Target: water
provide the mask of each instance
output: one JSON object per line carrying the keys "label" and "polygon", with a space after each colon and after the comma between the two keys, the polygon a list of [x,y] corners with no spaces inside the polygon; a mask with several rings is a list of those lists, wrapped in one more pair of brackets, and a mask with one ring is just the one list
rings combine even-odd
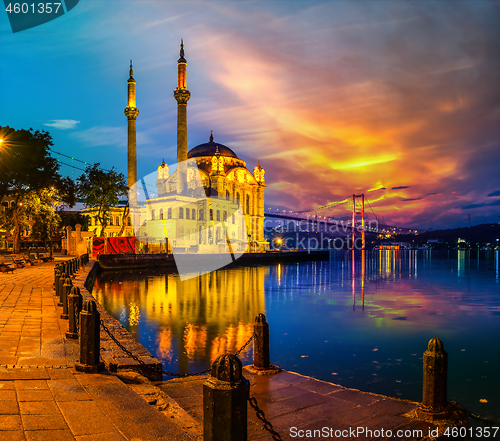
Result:
{"label": "water", "polygon": [[[96,281],[93,293],[109,312],[163,363],[166,370],[176,372],[192,372],[208,368],[217,355],[238,350],[252,334],[254,317],[264,311],[270,325],[271,361],[287,369],[362,390],[421,401],[422,377],[422,356],[431,338],[440,337],[449,356],[448,398],[485,417],[500,417],[500,310],[499,251],[470,252],[466,251],[435,252],[425,251],[360,251],[332,253],[330,261],[246,267],[220,271],[182,282],[177,275],[149,272],[102,273]],[[251,349],[241,355],[244,365],[253,362]]]}

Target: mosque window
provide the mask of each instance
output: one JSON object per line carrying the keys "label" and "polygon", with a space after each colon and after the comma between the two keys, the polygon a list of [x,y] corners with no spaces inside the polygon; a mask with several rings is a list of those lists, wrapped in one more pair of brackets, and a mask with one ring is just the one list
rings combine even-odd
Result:
{"label": "mosque window", "polygon": [[189,220],[190,218],[190,209],[188,208],[187,207],[185,212],[186,216],[186,219]]}
{"label": "mosque window", "polygon": [[168,219],[172,219],[172,209],[170,206],[167,211],[167,217]]}
{"label": "mosque window", "polygon": [[183,219],[184,217],[184,212],[183,207],[179,207],[179,219]]}

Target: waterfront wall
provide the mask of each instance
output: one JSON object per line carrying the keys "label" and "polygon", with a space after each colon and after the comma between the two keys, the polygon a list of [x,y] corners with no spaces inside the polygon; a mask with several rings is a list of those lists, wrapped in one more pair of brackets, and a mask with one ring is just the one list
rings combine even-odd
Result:
{"label": "waterfront wall", "polygon": [[[173,254],[111,254],[109,255],[98,255],[98,262],[100,269],[107,270],[129,269],[140,268],[167,268],[176,271],[177,269]],[[229,265],[221,265],[221,268],[243,265],[260,264],[271,264],[275,263],[320,260],[329,260],[329,251],[299,251],[281,252],[254,253],[246,253]],[[196,261],[203,262],[212,261],[219,258],[218,255],[191,254],[190,257],[194,264]],[[221,254],[220,259],[226,259],[227,255]]]}

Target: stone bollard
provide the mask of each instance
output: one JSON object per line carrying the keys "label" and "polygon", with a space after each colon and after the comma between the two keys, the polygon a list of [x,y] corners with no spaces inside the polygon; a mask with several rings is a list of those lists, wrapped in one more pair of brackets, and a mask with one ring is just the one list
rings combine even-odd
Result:
{"label": "stone bollard", "polygon": [[218,356],[212,365],[210,378],[203,384],[203,441],[247,441],[247,402],[250,386],[249,381],[242,376],[242,364],[237,356],[230,354]]}
{"label": "stone bollard", "polygon": [[82,308],[82,296],[78,287],[72,286],[68,298],[69,325],[69,329],[66,333],[66,338],[70,338],[77,339],[79,336],[78,331],[78,327],[79,315]]}
{"label": "stone bollard", "polygon": [[100,360],[100,315],[97,309],[96,303],[92,300],[88,300],[83,304],[83,308],[80,314],[80,327],[79,331],[80,345],[80,359],[75,364],[76,370],[88,373],[95,373],[104,369],[104,365]]}
{"label": "stone bollard", "polygon": [[438,412],[443,410],[447,405],[447,372],[448,354],[444,351],[442,341],[437,338],[432,338],[428,344],[428,350],[423,353],[423,408],[431,412]]}
{"label": "stone bollard", "polygon": [[68,311],[68,296],[70,292],[70,290],[72,286],[72,282],[70,278],[66,278],[63,286],[62,295],[61,301],[62,303],[63,310],[60,316],[63,319],[67,319],[69,318]]}
{"label": "stone bollard", "polygon": [[254,368],[257,369],[266,369],[266,370],[270,368],[269,346],[269,324],[267,323],[265,315],[261,313],[255,318],[254,329],[255,336],[254,337]]}

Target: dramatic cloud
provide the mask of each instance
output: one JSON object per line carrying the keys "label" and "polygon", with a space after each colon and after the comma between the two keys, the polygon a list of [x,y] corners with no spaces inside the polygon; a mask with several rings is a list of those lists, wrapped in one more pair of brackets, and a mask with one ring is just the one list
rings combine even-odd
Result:
{"label": "dramatic cloud", "polygon": [[[476,223],[498,221],[498,205],[490,197],[500,196],[500,83],[500,7],[498,2],[459,1],[283,2],[147,2],[147,8],[136,2],[86,2],[70,21],[58,20],[58,33],[25,33],[22,39],[5,34],[0,80],[12,85],[1,95],[11,126],[32,127],[31,121],[43,121],[71,111],[88,125],[64,138],[58,133],[63,152],[100,146],[96,159],[108,168],[116,164],[126,173],[127,122],[124,114],[129,59],[133,57],[139,115],[137,119],[138,173],[154,170],[165,155],[165,162],[175,163],[176,105],[172,93],[177,81],[176,63],[180,37],[184,38],[191,98],[188,104],[188,149],[207,141],[212,128],[215,140],[233,149],[252,169],[258,159],[266,171],[266,207],[300,210],[322,206],[354,194],[364,194],[378,217],[391,224],[420,227],[453,227],[467,224],[466,208]],[[323,213],[341,217],[348,215],[349,207],[344,205]],[[33,102],[51,104],[36,107]]]}
{"label": "dramatic cloud", "polygon": [[54,127],[54,128],[66,130],[64,129],[71,129],[75,128],[76,124],[80,123],[80,121],[73,120],[69,119],[64,119],[62,120],[52,120],[52,122],[43,124],[46,126]]}

